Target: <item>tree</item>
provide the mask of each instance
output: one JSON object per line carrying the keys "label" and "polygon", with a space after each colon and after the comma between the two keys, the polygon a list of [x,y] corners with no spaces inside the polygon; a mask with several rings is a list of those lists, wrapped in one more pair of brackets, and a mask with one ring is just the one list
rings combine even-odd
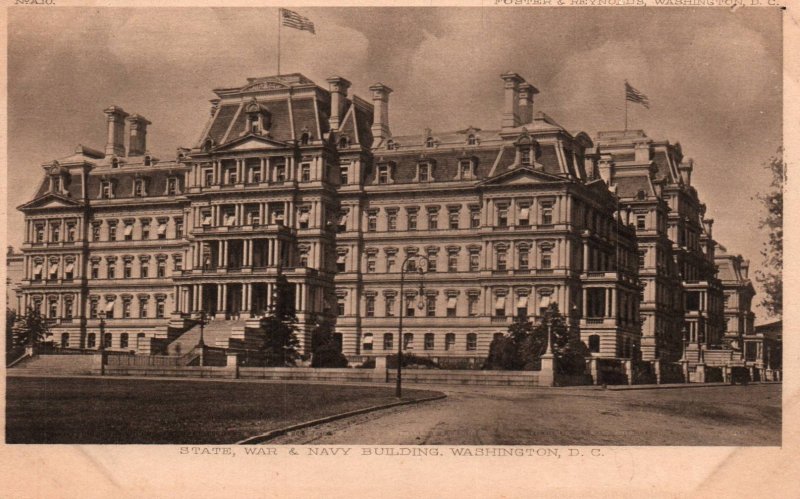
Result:
{"label": "tree", "polygon": [[[10,325],[11,335],[11,346],[14,352],[21,352],[27,346],[41,347],[44,346],[53,346],[53,341],[48,339],[51,335],[49,325],[45,317],[36,309],[32,308],[28,308],[25,314],[18,316],[14,314],[14,322],[9,322],[9,314],[7,314],[7,340],[9,336],[8,331]],[[7,347],[7,353],[12,353]]]}
{"label": "tree", "polygon": [[276,281],[273,312],[269,316],[262,319],[260,324],[263,334],[261,350],[267,366],[294,366],[299,356],[298,348],[299,344],[296,333],[297,329],[297,321],[294,304],[294,289],[288,282],[285,276],[279,275]]}
{"label": "tree", "polygon": [[349,366],[346,356],[341,352],[340,347],[335,340],[333,324],[329,320],[318,321],[312,333],[311,341],[312,345],[312,367],[331,368],[341,368]]}
{"label": "tree", "polygon": [[761,252],[765,269],[756,273],[757,279],[764,289],[765,296],[761,303],[771,316],[782,316],[782,289],[783,251],[783,191],[786,178],[786,164],[783,159],[782,148],[779,148],[774,156],[767,161],[764,166],[772,174],[771,190],[767,193],[758,196],[768,211],[760,223],[760,228],[769,230],[769,238]]}
{"label": "tree", "polygon": [[540,320],[535,324],[528,319],[517,319],[509,326],[507,334],[492,341],[489,354],[484,364],[484,369],[519,370],[535,370],[542,355],[546,352],[548,340],[548,328],[550,334],[551,348],[555,361],[556,370],[560,373],[570,374],[583,372],[585,368],[585,357],[588,353],[588,349],[576,335],[570,333],[564,317],[559,311],[557,304],[552,302],[544,312]]}
{"label": "tree", "polygon": [[6,339],[6,362],[8,363],[21,355],[22,347],[15,342],[14,325],[16,321],[16,311],[7,307],[6,318],[6,329],[5,333]]}

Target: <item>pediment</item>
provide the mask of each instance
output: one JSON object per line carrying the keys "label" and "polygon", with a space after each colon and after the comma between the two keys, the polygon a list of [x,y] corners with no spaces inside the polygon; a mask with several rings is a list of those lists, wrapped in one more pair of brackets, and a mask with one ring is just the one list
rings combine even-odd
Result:
{"label": "pediment", "polygon": [[564,181],[564,178],[556,176],[540,171],[525,167],[521,167],[503,173],[487,179],[482,182],[483,185],[510,185],[531,184],[550,183],[556,181]]}
{"label": "pediment", "polygon": [[62,195],[48,193],[41,197],[20,206],[19,209],[42,209],[65,208],[72,208],[81,206],[80,202]]}
{"label": "pediment", "polygon": [[282,148],[286,148],[287,144],[281,141],[279,141],[263,136],[250,134],[236,139],[214,149],[215,152],[223,152],[246,151]]}

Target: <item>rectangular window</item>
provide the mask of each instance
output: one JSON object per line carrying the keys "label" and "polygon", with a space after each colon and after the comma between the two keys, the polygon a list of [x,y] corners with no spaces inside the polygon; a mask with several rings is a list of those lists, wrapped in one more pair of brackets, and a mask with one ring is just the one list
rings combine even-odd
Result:
{"label": "rectangular window", "polygon": [[139,317],[142,318],[147,318],[147,307],[148,303],[147,299],[143,298],[139,300]]}
{"label": "rectangular window", "polygon": [[146,240],[150,238],[150,222],[148,221],[143,221],[145,220],[141,221],[141,231],[142,237],[141,235],[142,240]]}
{"label": "rectangular window", "polygon": [[427,271],[430,272],[436,272],[437,270],[437,253],[434,251],[429,251],[427,255],[428,261],[428,266]]}
{"label": "rectangular window", "polygon": [[387,269],[385,270],[389,273],[393,272],[395,271],[394,267],[396,262],[395,257],[394,255],[387,255],[386,264]]}
{"label": "rectangular window", "polygon": [[417,213],[415,212],[409,212],[408,215],[408,231],[412,231],[417,229]]}
{"label": "rectangular window", "polygon": [[374,257],[371,257],[367,259],[367,272],[370,273],[374,273],[376,270],[376,261]]}
{"label": "rectangular window", "polygon": [[131,300],[125,299],[127,300],[123,300],[123,318],[130,318],[131,316]]}
{"label": "rectangular window", "polygon": [[406,303],[405,307],[406,311],[406,317],[414,317],[415,313],[415,309],[413,297],[406,297]]}
{"label": "rectangular window", "polygon": [[177,192],[177,179],[173,178],[169,178],[168,180],[167,187],[167,194],[171,196],[176,194]]}
{"label": "rectangular window", "polygon": [[646,227],[646,216],[644,215],[636,215],[636,226],[637,230],[644,230]]}
{"label": "rectangular window", "polygon": [[286,167],[284,163],[280,163],[276,165],[275,170],[275,181],[277,182],[281,182],[285,181],[286,173]]}
{"label": "rectangular window", "polygon": [[149,264],[146,262],[142,262],[140,269],[141,277],[142,278],[148,278],[149,276]]}
{"label": "rectangular window", "polygon": [[115,276],[116,272],[115,271],[116,267],[114,263],[109,263],[107,269],[107,278],[109,279],[113,279],[117,278]]}
{"label": "rectangular window", "polygon": [[377,231],[377,213],[369,213],[368,215],[368,219],[367,228],[368,232],[373,232]]}
{"label": "rectangular window", "polygon": [[383,166],[379,166],[378,171],[378,183],[381,184],[388,184],[389,180],[389,167],[385,165]]}
{"label": "rectangular window", "polygon": [[337,315],[340,316],[344,316],[345,314],[345,304],[344,300],[341,299],[337,301]]}
{"label": "rectangular window", "polygon": [[447,317],[456,317],[457,305],[457,297],[455,296],[449,296],[448,298],[447,309]]}
{"label": "rectangular window", "polygon": [[143,181],[141,180],[136,180],[134,184],[134,196],[137,197],[142,197],[143,195],[144,190]]}
{"label": "rectangular window", "polygon": [[428,216],[428,229],[430,230],[434,230],[438,229],[438,212],[434,211],[429,211]]}
{"label": "rectangular window", "polygon": [[414,337],[413,333],[404,333],[403,336],[403,349],[410,350],[414,349]]}
{"label": "rectangular window", "polygon": [[460,165],[461,179],[467,179],[471,178],[472,174],[472,168],[471,161],[467,160],[461,160],[459,164]]}
{"label": "rectangular window", "polygon": [[124,232],[124,239],[125,241],[129,241],[133,240],[133,223],[129,223],[125,225]]}
{"label": "rectangular window", "polygon": [[479,270],[480,266],[479,258],[479,254],[476,252],[472,252],[471,254],[470,252],[469,263],[469,270],[473,272]]}
{"label": "rectangular window", "polygon": [[471,317],[477,316],[478,296],[474,295],[468,295],[468,315]]}
{"label": "rectangular window", "polygon": [[91,265],[91,274],[90,274],[92,279],[98,279],[99,277],[99,263],[95,262],[94,261]]}
{"label": "rectangular window", "polygon": [[458,253],[453,251],[448,253],[448,272],[458,272]]}
{"label": "rectangular window", "polygon": [[125,262],[123,269],[123,278],[128,279],[132,278],[132,266],[131,262]]}
{"label": "rectangular window", "polygon": [[304,182],[309,182],[310,180],[310,164],[306,163],[302,163],[304,164],[301,164],[301,181]]}
{"label": "rectangular window", "polygon": [[552,266],[552,256],[550,252],[546,251],[541,254],[541,268],[544,269],[550,269]]}
{"label": "rectangular window", "polygon": [[499,207],[497,212],[498,216],[497,227],[508,227],[508,211],[506,207]]}
{"label": "rectangular window", "polygon": [[427,164],[420,164],[419,167],[419,181],[421,182],[425,182],[429,181],[429,165]]}
{"label": "rectangular window", "polygon": [[517,224],[520,226],[529,226],[530,212],[530,208],[527,206],[521,206],[519,214]]}
{"label": "rectangular window", "polygon": [[455,210],[449,212],[449,228],[452,229],[458,229],[459,227],[459,212]]}
{"label": "rectangular window", "polygon": [[447,333],[445,337],[445,350],[450,351],[454,349],[455,343],[455,334],[451,333]]}
{"label": "rectangular window", "polygon": [[527,270],[529,267],[529,251],[526,249],[519,249],[518,255],[519,259],[519,266],[518,264],[520,270]]}
{"label": "rectangular window", "polygon": [[395,231],[397,228],[397,212],[395,211],[391,211],[387,212],[387,229],[390,231]]}
{"label": "rectangular window", "polygon": [[163,278],[165,277],[166,269],[166,263],[163,261],[159,261],[157,265],[157,278]]}
{"label": "rectangular window", "polygon": [[429,317],[436,317],[436,296],[428,296],[426,299],[426,315]]}
{"label": "rectangular window", "polygon": [[345,185],[349,183],[348,168],[347,166],[341,166],[340,169],[340,183],[341,185]]}
{"label": "rectangular window", "polygon": [[392,350],[393,348],[393,335],[390,333],[385,333],[383,336],[383,349],[386,350]]}
{"label": "rectangular window", "polygon": [[67,224],[67,241],[69,242],[73,242],[75,241],[76,231],[75,225],[71,224]]}
{"label": "rectangular window", "polygon": [[93,224],[92,227],[92,242],[96,242],[100,241],[100,232],[101,228],[100,224]]}
{"label": "rectangular window", "polygon": [[480,226],[480,211],[474,209],[470,211],[470,224],[471,228],[479,228]]}
{"label": "rectangular window", "polygon": [[116,241],[117,239],[117,225],[114,223],[110,223],[109,226],[109,240],[112,241]]}
{"label": "rectangular window", "polygon": [[228,171],[228,180],[229,184],[236,184],[238,180],[238,174],[237,170],[234,168]]}
{"label": "rectangular window", "polygon": [[553,225],[553,210],[552,206],[547,205],[543,205],[541,212],[541,225]]}
{"label": "rectangular window", "polygon": [[473,351],[477,349],[477,334],[473,333],[468,333],[467,338],[466,349],[469,351]]}
{"label": "rectangular window", "polygon": [[184,229],[183,223],[183,219],[175,219],[175,226],[176,238],[182,238]]}
{"label": "rectangular window", "polygon": [[434,334],[432,333],[426,333],[424,337],[424,349],[427,350],[433,350],[434,348]]}
{"label": "rectangular window", "polygon": [[375,298],[371,296],[367,296],[369,297],[366,297],[366,314],[365,312],[366,317],[374,317],[375,315]]}
{"label": "rectangular window", "polygon": [[394,312],[395,300],[394,296],[387,296],[385,299],[385,313],[386,317],[394,317],[395,313]]}
{"label": "rectangular window", "polygon": [[497,270],[506,270],[507,268],[507,253],[504,251],[498,251],[497,254],[497,264],[496,266]]}
{"label": "rectangular window", "polygon": [[103,182],[101,185],[101,198],[105,199],[109,199],[111,196],[111,184],[108,182]]}
{"label": "rectangular window", "polygon": [[159,299],[157,302],[156,311],[156,318],[164,318],[165,310],[165,304],[163,299]]}
{"label": "rectangular window", "polygon": [[90,301],[90,308],[89,312],[90,318],[95,319],[97,318],[98,310],[98,302],[97,300],[94,300]]}

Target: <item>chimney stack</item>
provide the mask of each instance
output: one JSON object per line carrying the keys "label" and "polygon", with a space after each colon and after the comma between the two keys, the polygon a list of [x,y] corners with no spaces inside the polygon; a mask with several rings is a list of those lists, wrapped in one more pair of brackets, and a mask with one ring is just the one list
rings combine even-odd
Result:
{"label": "chimney stack", "polygon": [[111,156],[113,155],[120,156],[125,156],[124,134],[125,128],[125,118],[129,115],[121,108],[113,105],[103,111],[107,115],[108,131],[107,141],[105,149],[105,156]]}
{"label": "chimney stack", "polygon": [[519,118],[522,125],[525,125],[531,123],[533,119],[533,109],[534,95],[540,92],[532,85],[526,82],[519,85],[519,95],[518,106]]}
{"label": "chimney stack", "polygon": [[374,108],[374,116],[372,128],[373,139],[384,140],[391,137],[389,126],[388,105],[389,94],[394,90],[380,83],[376,83],[368,88],[372,93],[372,97]]}
{"label": "chimney stack", "polygon": [[714,223],[714,219],[705,219],[705,217],[702,221],[706,232],[709,238],[712,238],[712,228]]}
{"label": "chimney stack", "polygon": [[634,160],[638,163],[642,163],[649,162],[651,158],[651,154],[650,145],[646,142],[636,142],[634,146]]}
{"label": "chimney stack", "polygon": [[609,154],[601,154],[598,164],[599,176],[603,180],[610,188],[612,184],[613,170],[613,165],[612,156]]}
{"label": "chimney stack", "polygon": [[135,156],[144,155],[146,151],[146,140],[147,126],[152,123],[145,118],[137,114],[133,114],[128,117],[127,120],[130,126],[129,133],[129,137],[128,156]]}
{"label": "chimney stack", "polygon": [[343,118],[347,99],[347,95],[351,82],[344,78],[339,76],[332,76],[327,79],[331,96],[330,128],[333,130],[339,129]]}
{"label": "chimney stack", "polygon": [[516,73],[508,72],[500,76],[504,81],[505,96],[504,100],[505,102],[502,123],[502,128],[511,128],[520,126],[519,105],[519,88],[520,84],[524,83],[524,79]]}
{"label": "chimney stack", "polygon": [[682,179],[684,184],[691,187],[691,177],[693,169],[693,160],[689,159],[686,163],[681,163],[678,168]]}
{"label": "chimney stack", "polygon": [[749,272],[750,260],[748,259],[744,259],[741,264],[741,269],[743,277],[743,278],[747,279],[750,277],[748,276]]}

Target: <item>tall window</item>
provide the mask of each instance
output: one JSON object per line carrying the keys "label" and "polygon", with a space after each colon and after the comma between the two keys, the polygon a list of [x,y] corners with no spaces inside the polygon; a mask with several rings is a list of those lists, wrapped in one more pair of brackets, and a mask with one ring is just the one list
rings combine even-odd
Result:
{"label": "tall window", "polygon": [[527,270],[529,267],[529,251],[527,247],[523,248],[518,248],[518,268],[521,270]]}
{"label": "tall window", "polygon": [[127,241],[131,241],[133,238],[133,224],[134,223],[130,222],[125,224],[124,231],[124,240]]}
{"label": "tall window", "polygon": [[148,314],[147,307],[148,309],[148,299],[145,297],[140,297],[139,300],[139,317],[142,318],[147,318]]}
{"label": "tall window", "polygon": [[552,205],[546,204],[548,205],[542,205],[541,210],[541,225],[553,225],[553,209]]}
{"label": "tall window", "polygon": [[506,315],[505,306],[506,296],[497,296],[495,303],[495,317],[505,317]]}
{"label": "tall window", "polygon": [[521,164],[526,165],[530,165],[531,163],[531,155],[530,148],[526,147],[523,147],[520,152],[521,152]]}
{"label": "tall window", "polygon": [[543,249],[541,253],[541,263],[540,267],[543,269],[548,269],[552,268],[552,252],[548,249]]}
{"label": "tall window", "polygon": [[414,348],[414,337],[413,333],[404,333],[403,336],[403,349],[405,349],[410,350]]}
{"label": "tall window", "polygon": [[164,298],[158,298],[156,304],[156,318],[164,318],[165,312],[165,302]]}
{"label": "tall window", "polygon": [[395,231],[397,228],[397,211],[393,210],[387,212],[387,229],[390,231]]}
{"label": "tall window", "polygon": [[472,177],[472,162],[469,160],[461,160],[459,163],[459,168],[460,174],[462,179],[468,179]]}
{"label": "tall window", "polygon": [[70,242],[74,242],[76,239],[76,228],[74,224],[68,224],[67,227],[67,241]]}
{"label": "tall window", "polygon": [[99,196],[103,199],[108,199],[112,197],[112,189],[111,182],[109,181],[105,181],[101,183],[101,196]]}
{"label": "tall window", "polygon": [[454,349],[455,345],[455,334],[453,333],[447,333],[445,336],[445,350],[450,351]]}
{"label": "tall window", "polygon": [[372,273],[376,272],[376,260],[374,256],[368,256],[367,259],[367,271],[368,273]]}
{"label": "tall window", "polygon": [[434,249],[430,249],[427,254],[428,262],[428,267],[427,272],[437,272],[437,251]]}
{"label": "tall window", "polygon": [[375,315],[375,298],[372,296],[367,296],[366,299],[366,314],[365,312],[366,317],[374,317]]}
{"label": "tall window", "polygon": [[448,297],[447,308],[447,317],[456,317],[457,305],[457,297],[455,296],[450,296]]}
{"label": "tall window", "polygon": [[142,197],[144,194],[144,180],[138,179],[134,181],[134,196],[137,197]]}
{"label": "tall window", "polygon": [[117,226],[116,222],[109,222],[109,240],[112,241],[116,241],[117,239]]}
{"label": "tall window", "polygon": [[480,226],[480,211],[477,209],[472,209],[470,212],[470,227],[473,228],[479,228]]}
{"label": "tall window", "polygon": [[51,238],[52,242],[59,242],[60,240],[60,226],[58,225],[53,225],[51,229]]}
{"label": "tall window", "polygon": [[394,311],[395,303],[395,298],[393,295],[385,296],[385,313],[386,317],[394,317],[395,313]]}
{"label": "tall window", "polygon": [[149,276],[149,262],[145,261],[142,261],[141,264],[140,268],[141,278],[148,278]]}
{"label": "tall window", "polygon": [[157,275],[156,277],[160,278],[164,278],[166,273],[166,262],[162,260],[160,260],[157,264]]}
{"label": "tall window", "polygon": [[458,229],[459,227],[459,214],[458,210],[450,210],[449,213],[448,217],[449,223],[449,228],[452,229]]}
{"label": "tall window", "polygon": [[301,180],[302,182],[306,182],[310,181],[310,164],[308,163],[305,163],[301,164]]}
{"label": "tall window", "polygon": [[427,350],[433,350],[434,348],[434,334],[432,333],[426,333],[424,336],[424,349]]}
{"label": "tall window", "polygon": [[418,180],[421,182],[426,182],[430,180],[430,165],[427,163],[423,163],[418,165]]}
{"label": "tall window", "polygon": [[646,227],[646,216],[644,215],[636,215],[636,226],[637,230],[644,230]]}
{"label": "tall window", "polygon": [[378,167],[378,184],[389,184],[389,165],[382,165]]}
{"label": "tall window", "polygon": [[504,206],[499,206],[497,213],[497,227],[508,227],[508,209]]}
{"label": "tall window", "polygon": [[343,297],[341,297],[337,299],[337,315],[340,316],[344,316],[345,314],[345,302]]}
{"label": "tall window", "polygon": [[214,180],[214,175],[212,170],[206,170],[204,173],[204,180],[205,186],[212,186],[214,183],[213,178]]}
{"label": "tall window", "polygon": [[177,182],[178,182],[176,178],[169,178],[167,181],[167,194],[171,196],[176,194],[177,192]]}
{"label": "tall window", "polygon": [[395,270],[396,259],[395,254],[391,253],[393,254],[387,254],[386,261],[386,272],[389,273],[394,272]]}
{"label": "tall window", "polygon": [[471,318],[478,315],[478,296],[474,294],[470,294],[472,295],[468,295],[468,314]]}
{"label": "tall window", "polygon": [[124,262],[123,273],[123,278],[128,279],[132,278],[132,262],[130,261],[126,261]]}
{"label": "tall window", "polygon": [[473,351],[477,349],[477,334],[473,333],[469,333],[467,334],[466,343],[466,349],[469,351]]}
{"label": "tall window", "polygon": [[44,237],[45,233],[44,226],[42,225],[38,225],[36,226],[35,235],[35,242],[40,243],[44,242]]}
{"label": "tall window", "polygon": [[469,270],[473,272],[480,270],[480,264],[479,253],[476,251],[471,251],[469,257]]}
{"label": "tall window", "polygon": [[92,262],[91,264],[91,268],[90,275],[92,279],[98,279],[99,277],[99,262]]}
{"label": "tall window", "polygon": [[392,350],[393,348],[393,334],[391,333],[385,333],[383,336],[383,349],[386,350]]}
{"label": "tall window", "polygon": [[115,279],[116,277],[116,263],[112,261],[108,263],[107,268],[107,278],[110,279]]}
{"label": "tall window", "polygon": [[150,221],[148,220],[141,220],[141,234],[142,240],[148,240],[150,237]]}
{"label": "tall window", "polygon": [[522,206],[520,209],[518,218],[517,225],[522,226],[530,226],[530,208],[527,206]]}
{"label": "tall window", "polygon": [[120,348],[124,348],[122,349],[128,348],[129,344],[129,334],[127,333],[122,333],[120,336]]}
{"label": "tall window", "polygon": [[468,145],[477,145],[477,140],[474,134],[470,134],[467,141]]}
{"label": "tall window", "polygon": [[372,211],[368,213],[367,228],[368,232],[373,232],[377,231],[377,212]]}
{"label": "tall window", "polygon": [[414,317],[415,313],[415,309],[413,296],[406,296],[405,299],[405,309],[406,317]]}
{"label": "tall window", "polygon": [[497,270],[507,270],[507,252],[503,249],[498,249],[496,255],[496,266]]}
{"label": "tall window", "polygon": [[286,175],[286,168],[285,163],[278,163],[275,167],[275,178],[276,182],[281,182],[285,181]]}
{"label": "tall window", "polygon": [[428,227],[431,231],[432,230],[438,229],[438,211],[434,210],[429,210],[428,215]]}
{"label": "tall window", "polygon": [[123,300],[123,318],[130,318],[131,316],[131,299],[127,298],[126,298],[124,299]]}
{"label": "tall window", "polygon": [[64,317],[67,319],[72,319],[73,315],[73,302],[70,300],[65,300],[64,307]]}
{"label": "tall window", "polygon": [[436,317],[436,296],[430,295],[426,297],[426,315],[429,317]]}
{"label": "tall window", "polygon": [[448,272],[458,272],[458,251],[454,250],[448,250]]}
{"label": "tall window", "polygon": [[417,224],[418,216],[416,211],[409,211],[408,214],[408,218],[407,222],[409,231],[412,231],[417,229]]}
{"label": "tall window", "polygon": [[175,221],[175,237],[178,238],[182,238],[183,236],[184,227],[182,218],[176,218]]}
{"label": "tall window", "polygon": [[345,185],[349,183],[348,167],[346,166],[341,166],[340,169],[340,183],[341,185]]}

